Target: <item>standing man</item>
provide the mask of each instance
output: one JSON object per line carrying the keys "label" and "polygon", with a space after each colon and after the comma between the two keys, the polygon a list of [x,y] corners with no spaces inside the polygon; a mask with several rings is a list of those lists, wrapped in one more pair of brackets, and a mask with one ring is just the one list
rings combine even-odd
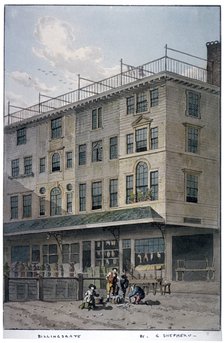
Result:
{"label": "standing man", "polygon": [[111,292],[114,297],[116,295],[117,285],[118,279],[117,268],[113,268],[113,270],[108,273],[106,277],[107,283],[106,287],[107,293],[107,302],[109,302],[111,294]]}
{"label": "standing man", "polygon": [[127,274],[122,274],[119,281],[120,281],[120,286],[123,296],[124,301],[125,299],[126,291],[129,285],[129,281],[126,275]]}

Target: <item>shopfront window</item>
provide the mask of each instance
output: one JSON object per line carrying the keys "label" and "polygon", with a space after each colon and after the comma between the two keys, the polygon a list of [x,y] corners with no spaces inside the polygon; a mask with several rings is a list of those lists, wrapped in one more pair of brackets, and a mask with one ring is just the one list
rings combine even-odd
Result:
{"label": "shopfront window", "polygon": [[143,265],[152,265],[163,264],[164,262],[164,242],[163,238],[151,238],[149,239],[143,239],[135,240],[135,264],[136,266]]}
{"label": "shopfront window", "polygon": [[95,244],[95,264],[96,266],[113,267],[118,267],[119,263],[119,257],[118,242],[114,240],[108,240],[106,241],[96,241]]}

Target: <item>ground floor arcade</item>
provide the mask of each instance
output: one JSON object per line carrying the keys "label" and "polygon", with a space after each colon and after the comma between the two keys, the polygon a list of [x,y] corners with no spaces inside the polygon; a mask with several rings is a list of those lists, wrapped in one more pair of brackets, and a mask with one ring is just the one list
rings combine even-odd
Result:
{"label": "ground floor arcade", "polygon": [[208,228],[166,225],[160,216],[144,208],[143,212],[116,212],[117,217],[108,217],[88,218],[89,223],[84,225],[70,222],[65,225],[67,218],[58,218],[57,227],[53,221],[42,222],[39,220],[27,222],[25,226],[19,223],[5,227],[4,244],[4,256],[5,270],[11,277],[34,276],[41,272],[43,276],[71,277],[79,273],[85,273],[89,275],[101,276],[107,273],[112,267],[117,267],[120,273],[124,271],[131,273],[138,277],[162,277],[172,281],[214,280],[219,282],[220,276],[220,241],[219,232]]}

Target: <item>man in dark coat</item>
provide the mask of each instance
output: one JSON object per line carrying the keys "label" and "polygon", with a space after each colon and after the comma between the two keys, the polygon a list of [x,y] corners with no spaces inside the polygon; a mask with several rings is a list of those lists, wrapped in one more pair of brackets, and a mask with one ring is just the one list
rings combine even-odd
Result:
{"label": "man in dark coat", "polygon": [[122,274],[119,281],[121,290],[123,294],[123,299],[125,299],[126,291],[129,285],[129,281],[126,275],[124,274]]}
{"label": "man in dark coat", "polygon": [[144,290],[140,287],[136,285],[134,285],[131,287],[131,291],[128,296],[129,298],[130,303],[133,296],[135,300],[134,299],[134,304],[139,304],[142,299],[144,299],[145,295]]}

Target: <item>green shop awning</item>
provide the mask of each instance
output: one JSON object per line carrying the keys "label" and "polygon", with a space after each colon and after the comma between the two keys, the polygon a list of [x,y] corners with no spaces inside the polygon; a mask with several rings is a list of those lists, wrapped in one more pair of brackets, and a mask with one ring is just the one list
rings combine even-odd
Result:
{"label": "green shop awning", "polygon": [[134,224],[143,223],[163,223],[164,219],[153,209],[149,206],[145,207],[140,207],[132,208],[85,214],[74,215],[58,216],[48,218],[28,220],[18,221],[3,224],[4,236],[12,236],[16,235],[46,232],[66,230],[83,229],[92,228]]}

